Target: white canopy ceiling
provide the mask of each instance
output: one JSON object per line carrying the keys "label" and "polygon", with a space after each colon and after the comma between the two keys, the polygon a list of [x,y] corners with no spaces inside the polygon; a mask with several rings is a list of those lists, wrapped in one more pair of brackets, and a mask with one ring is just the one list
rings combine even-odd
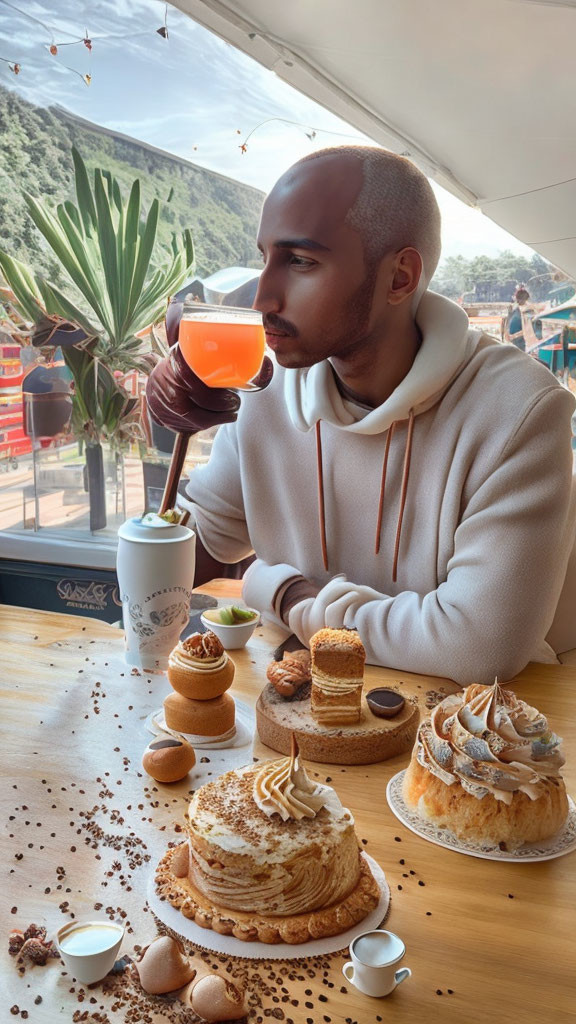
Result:
{"label": "white canopy ceiling", "polygon": [[576,276],[576,0],[439,0],[434,5],[427,0],[170,0],[180,9],[386,148],[410,156],[423,171],[465,202],[479,207],[490,218],[571,275]]}

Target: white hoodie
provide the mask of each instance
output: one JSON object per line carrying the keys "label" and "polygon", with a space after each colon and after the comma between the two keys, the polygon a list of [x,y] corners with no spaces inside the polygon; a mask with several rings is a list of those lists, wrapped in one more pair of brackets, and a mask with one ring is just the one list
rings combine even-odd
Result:
{"label": "white hoodie", "polygon": [[[304,370],[277,370],[268,390],[244,397],[237,423],[219,429],[209,464],[194,470],[187,489],[201,542],[219,561],[236,562],[255,550],[258,557],[244,577],[244,600],[277,622],[273,602],[279,588],[293,576],[303,575],[321,589],[316,597],[302,601],[289,612],[289,628],[305,643],[321,627],[357,627],[371,662],[403,670],[451,677],[462,684],[511,678],[530,660],[556,661],[546,639],[556,611],[575,529],[570,507],[572,461],[570,420],[575,401],[544,367],[512,346],[505,346],[471,329],[461,307],[429,291],[420,303],[417,318],[424,339],[409,373],[382,406],[368,410],[343,399],[328,361]],[[576,614],[559,642],[558,651],[576,645]]]}

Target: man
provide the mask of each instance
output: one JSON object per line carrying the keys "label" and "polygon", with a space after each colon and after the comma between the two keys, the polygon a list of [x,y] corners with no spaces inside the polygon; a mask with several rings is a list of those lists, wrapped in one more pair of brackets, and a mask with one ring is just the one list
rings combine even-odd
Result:
{"label": "man", "polygon": [[[472,330],[461,308],[426,289],[440,254],[440,215],[430,184],[411,162],[387,152],[362,146],[324,150],[297,163],[282,176],[264,203],[258,241],[265,262],[254,304],[262,312],[268,343],[278,363],[270,387],[239,402],[237,394],[201,387],[176,353],[153,372],[147,393],[152,415],[177,430],[201,429],[210,422],[227,421],[217,434],[210,463],[193,471],[187,492],[199,536],[212,555],[223,561],[237,561],[254,550],[258,556],[244,577],[244,599],[306,642],[322,626],[358,628],[370,661],[404,670],[449,676],[463,684],[511,678],[530,660],[556,661],[546,638],[553,623],[574,531],[570,509],[571,470],[570,419],[575,400],[545,369],[514,348]],[[560,637],[556,629],[556,650],[576,646],[576,634]]]}
{"label": "man", "polygon": [[532,315],[534,310],[530,303],[530,293],[521,285],[516,291],[514,298],[514,303],[503,322],[503,340],[513,344],[522,351],[526,351],[526,340],[524,336],[523,320],[522,318],[523,314]]}

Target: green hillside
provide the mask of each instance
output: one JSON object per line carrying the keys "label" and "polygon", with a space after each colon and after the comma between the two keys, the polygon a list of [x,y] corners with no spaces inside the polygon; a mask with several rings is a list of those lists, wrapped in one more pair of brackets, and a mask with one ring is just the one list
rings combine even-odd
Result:
{"label": "green hillside", "polygon": [[22,188],[39,197],[53,198],[54,202],[73,197],[72,144],[77,147],[90,168],[98,166],[109,170],[128,187],[136,176],[140,178],[144,203],[147,208],[154,197],[170,201],[163,209],[159,229],[160,240],[168,246],[173,231],[191,228],[196,248],[196,272],[203,277],[222,267],[233,265],[260,265],[255,239],[263,195],[260,191],[75,117],[62,109],[35,107],[10,90],[0,87],[0,247],[57,282],[62,280],[58,264],[47,248],[27,214],[21,195]]}

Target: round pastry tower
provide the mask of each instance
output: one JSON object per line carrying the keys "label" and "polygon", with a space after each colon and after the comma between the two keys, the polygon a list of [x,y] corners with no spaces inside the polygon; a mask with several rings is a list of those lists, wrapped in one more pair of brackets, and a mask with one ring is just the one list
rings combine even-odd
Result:
{"label": "round pastry tower", "polygon": [[195,633],[177,644],[169,656],[168,678],[173,690],[164,700],[164,712],[166,724],[169,729],[191,736],[224,739],[232,737],[235,732],[235,705],[232,697],[226,692],[232,684],[235,671],[234,663],[214,633],[209,631],[203,634]]}
{"label": "round pastry tower", "polygon": [[[340,933],[364,918],[378,903],[379,891],[360,850],[351,813],[342,805],[333,788],[311,782],[301,764],[295,740],[290,757],[232,770],[197,790],[190,804],[186,828],[188,835],[187,849],[171,850],[159,867],[159,891],[198,923],[246,939],[268,942],[301,942],[312,938]],[[182,880],[175,886],[174,874]]]}
{"label": "round pastry tower", "polygon": [[559,749],[560,739],[549,728],[544,715],[496,683],[492,686],[470,685],[461,693],[449,696],[434,709],[430,718],[420,725],[411,761],[403,781],[403,797],[408,806],[416,809],[419,815],[453,831],[460,838],[516,849],[524,843],[540,842],[555,835],[563,825],[568,813],[566,789],[560,774],[564,759]]}

